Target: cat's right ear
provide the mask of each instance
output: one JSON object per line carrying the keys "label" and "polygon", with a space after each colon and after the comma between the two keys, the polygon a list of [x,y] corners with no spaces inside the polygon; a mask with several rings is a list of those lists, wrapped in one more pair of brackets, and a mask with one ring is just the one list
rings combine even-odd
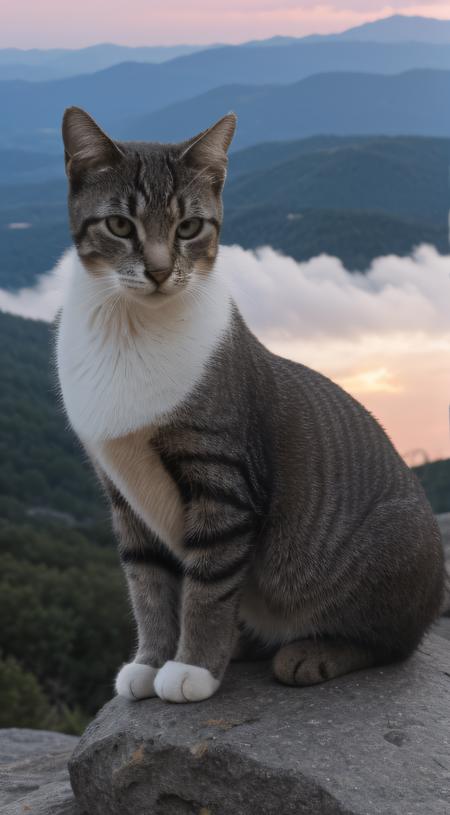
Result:
{"label": "cat's right ear", "polygon": [[62,125],[62,134],[65,152],[65,163],[67,176],[72,180],[86,171],[106,169],[115,165],[124,156],[120,149],[101,129],[90,115],[80,108],[76,107],[70,107],[65,110]]}
{"label": "cat's right ear", "polygon": [[184,143],[180,159],[193,166],[200,169],[209,168],[213,178],[215,176],[218,182],[223,184],[227,163],[227,153],[234,135],[237,119],[234,113],[230,112],[209,128],[203,131]]}

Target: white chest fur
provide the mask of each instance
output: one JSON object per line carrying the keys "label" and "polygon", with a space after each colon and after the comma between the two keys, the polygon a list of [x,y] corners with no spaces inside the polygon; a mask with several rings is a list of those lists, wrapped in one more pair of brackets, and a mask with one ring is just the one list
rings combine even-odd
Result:
{"label": "white chest fur", "polygon": [[230,320],[231,302],[220,278],[215,272],[195,282],[195,288],[168,299],[157,307],[145,301],[128,300],[113,282],[87,274],[73,249],[73,271],[64,302],[58,330],[57,353],[58,371],[65,408],[73,428],[86,444],[118,438],[155,423],[185,400],[202,376],[207,362],[225,332]]}
{"label": "white chest fur", "polygon": [[151,446],[152,431],[148,428],[144,428],[139,431],[117,439],[94,443],[88,446],[88,451],[127,501],[137,515],[165,543],[174,551],[180,546],[184,527],[184,510],[179,491],[174,482],[164,468],[159,456]]}

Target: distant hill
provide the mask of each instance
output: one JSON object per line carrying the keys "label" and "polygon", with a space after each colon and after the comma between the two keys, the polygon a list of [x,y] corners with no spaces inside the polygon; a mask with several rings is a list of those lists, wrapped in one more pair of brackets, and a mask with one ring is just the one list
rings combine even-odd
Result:
{"label": "distant hill", "polygon": [[276,36],[266,40],[252,41],[247,45],[258,46],[288,45],[298,42],[328,42],[332,41],[400,43],[404,42],[446,44],[450,43],[450,20],[437,19],[420,16],[415,16],[396,14],[350,28],[338,33],[308,35],[301,38],[285,36]]}
{"label": "distant hill", "polygon": [[349,29],[339,34],[330,35],[325,39],[335,39],[348,41],[393,42],[414,42],[441,43],[450,43],[450,20],[434,19],[420,16],[394,15]]}
{"label": "distant hill", "polygon": [[[190,135],[192,121],[195,131],[204,119],[208,125],[214,110],[221,114],[232,105],[260,116],[256,95],[261,94],[260,104],[266,107],[262,125],[269,116],[276,127],[262,137],[289,139],[322,132],[400,132],[446,134],[448,106],[441,104],[448,94],[444,70],[450,70],[450,45],[361,43],[336,41],[267,47],[220,47],[178,58],[162,64],[123,63],[95,73],[47,82],[0,81],[0,148],[29,149],[42,152],[60,150],[60,124],[63,109],[72,103],[84,107],[105,126],[134,136],[141,117],[141,129],[148,133],[143,117],[150,116],[148,125],[156,130],[151,114],[164,108],[163,119],[166,125],[172,115],[172,137],[181,130],[179,116],[189,114],[184,134]],[[255,137],[256,122],[241,146],[261,140]],[[371,95],[378,100],[373,113],[370,106]],[[186,101],[186,106],[174,110],[169,106]],[[393,76],[417,67],[425,70]],[[388,95],[384,107],[380,95]],[[392,79],[392,83],[382,84],[383,79]],[[211,92],[207,98],[198,95]],[[300,84],[307,77],[308,83]]]}
{"label": "distant hill", "polygon": [[11,149],[0,150],[0,184],[25,183],[36,181],[45,181],[55,176],[60,176],[64,175],[64,168],[61,155],[32,152],[23,150]]}
{"label": "distant hill", "polygon": [[450,140],[402,137],[396,138],[319,137],[288,143],[261,144],[236,153],[231,160],[229,181],[225,189],[226,215],[222,239],[225,244],[235,242],[249,249],[268,244],[299,260],[305,260],[323,252],[339,257],[349,270],[365,270],[373,258],[387,254],[406,255],[422,242],[433,245],[443,254],[448,252],[448,168],[450,161]]}
{"label": "distant hill", "polygon": [[277,209],[289,212],[305,208],[347,209],[377,211],[438,224],[446,224],[449,205],[448,168],[450,164],[450,139],[400,137],[394,138],[372,136],[367,138],[314,138],[288,143],[261,144],[239,152],[232,157],[229,182],[225,189],[225,200],[229,207],[251,208],[267,202]]}
{"label": "distant hill", "polygon": [[130,47],[106,43],[79,49],[32,49],[26,50],[14,48],[0,49],[0,80],[21,79],[36,82],[95,72],[123,62],[160,63],[207,48],[212,48],[217,46],[189,45]]}
{"label": "distant hill", "polygon": [[353,73],[330,73],[311,76],[294,84],[285,86],[257,86],[227,85],[142,117],[130,118],[115,128],[115,137],[166,141],[186,138],[200,129],[208,126],[228,110],[234,110],[239,118],[234,149],[263,141],[296,139],[318,134],[362,134],[450,136],[450,106],[443,104],[443,100],[450,98],[450,71],[426,71],[417,70],[393,76]]}
{"label": "distant hill", "polygon": [[[433,245],[442,253],[448,252],[448,169],[450,161],[450,139],[407,137],[338,137],[328,136],[285,142],[264,143],[232,154],[225,192],[225,219],[221,242],[252,248],[267,244],[301,261],[325,252],[339,257],[350,270],[365,270],[374,257],[387,254],[408,255],[416,245],[424,242]],[[66,216],[66,179],[55,179],[48,182],[0,187],[0,287],[14,289],[33,284],[38,274],[50,270],[70,242]],[[29,229],[9,230],[8,223],[31,223]]]}
{"label": "distant hill", "polygon": [[346,209],[339,210],[315,209],[306,209],[289,212],[269,205],[244,210],[228,208],[222,238],[224,244],[237,244],[249,250],[268,245],[299,261],[304,261],[323,253],[338,257],[349,271],[366,271],[374,258],[391,254],[402,256],[409,255],[417,245],[425,243],[435,246],[441,254],[449,253],[448,228],[445,224],[439,226],[397,217],[386,213]]}
{"label": "distant hill", "polygon": [[[412,63],[398,65],[393,69],[399,71],[414,67],[426,67],[445,68],[445,63],[435,61],[436,57],[416,46],[420,43],[440,45],[450,44],[450,20],[439,20],[430,18],[395,15],[334,34],[301,37],[275,36],[267,39],[245,42],[237,46],[220,45],[216,44],[130,47],[109,43],[101,43],[78,49],[28,49],[8,48],[0,49],[0,80],[20,79],[35,82],[45,81],[96,72],[124,62],[157,63],[168,62],[178,57],[221,48],[228,57],[237,50],[252,48],[262,49],[341,42],[350,43],[370,42],[388,44],[415,43],[415,55]],[[324,64],[315,66],[309,73],[327,70],[371,70],[390,71],[388,59],[384,64],[381,60],[377,67],[363,64],[341,65]],[[282,81],[293,81],[306,74],[293,74]],[[222,73],[220,85],[228,79]],[[264,77],[264,82],[271,81],[271,77]],[[231,81],[240,81],[239,76],[234,79],[230,77]],[[273,81],[279,81],[274,74]]]}

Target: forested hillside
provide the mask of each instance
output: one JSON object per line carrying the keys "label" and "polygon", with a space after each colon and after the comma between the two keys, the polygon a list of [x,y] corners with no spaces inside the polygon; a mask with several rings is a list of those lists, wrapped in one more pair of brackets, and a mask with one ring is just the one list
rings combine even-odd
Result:
{"label": "forested hillside", "polygon": [[2,466],[0,472],[0,691],[2,698],[0,726],[25,726],[58,728],[77,731],[111,694],[115,670],[128,655],[133,643],[133,634],[125,589],[112,540],[106,505],[72,435],[68,429],[58,402],[54,374],[51,363],[51,330],[48,325],[0,314],[0,445]]}
{"label": "forested hillside", "polygon": [[[52,362],[52,330],[48,325],[0,313],[0,446],[2,465],[0,473],[0,692],[2,699],[0,725],[59,728],[76,732],[111,694],[116,667],[128,657],[135,639],[124,584],[111,534],[106,504],[71,432],[68,428],[58,401]],[[417,470],[436,512],[450,511],[450,460],[424,466]]]}

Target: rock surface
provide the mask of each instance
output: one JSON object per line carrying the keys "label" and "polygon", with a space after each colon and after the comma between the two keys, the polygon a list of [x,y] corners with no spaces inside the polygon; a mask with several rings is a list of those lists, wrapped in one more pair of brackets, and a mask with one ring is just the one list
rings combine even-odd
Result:
{"label": "rock surface", "polygon": [[155,699],[134,703],[118,698],[106,705],[84,734],[70,762],[70,775],[78,802],[91,815],[294,815],[448,815],[450,808],[450,648],[444,639],[431,635],[412,659],[403,664],[361,672],[312,688],[287,688],[273,682],[267,663],[232,665],[222,688],[214,698],[195,705],[170,705]]}
{"label": "rock surface", "polygon": [[79,739],[58,733],[20,729],[0,729],[0,815],[68,815],[82,815],[82,811],[76,803],[70,786],[67,768],[67,762]]}

